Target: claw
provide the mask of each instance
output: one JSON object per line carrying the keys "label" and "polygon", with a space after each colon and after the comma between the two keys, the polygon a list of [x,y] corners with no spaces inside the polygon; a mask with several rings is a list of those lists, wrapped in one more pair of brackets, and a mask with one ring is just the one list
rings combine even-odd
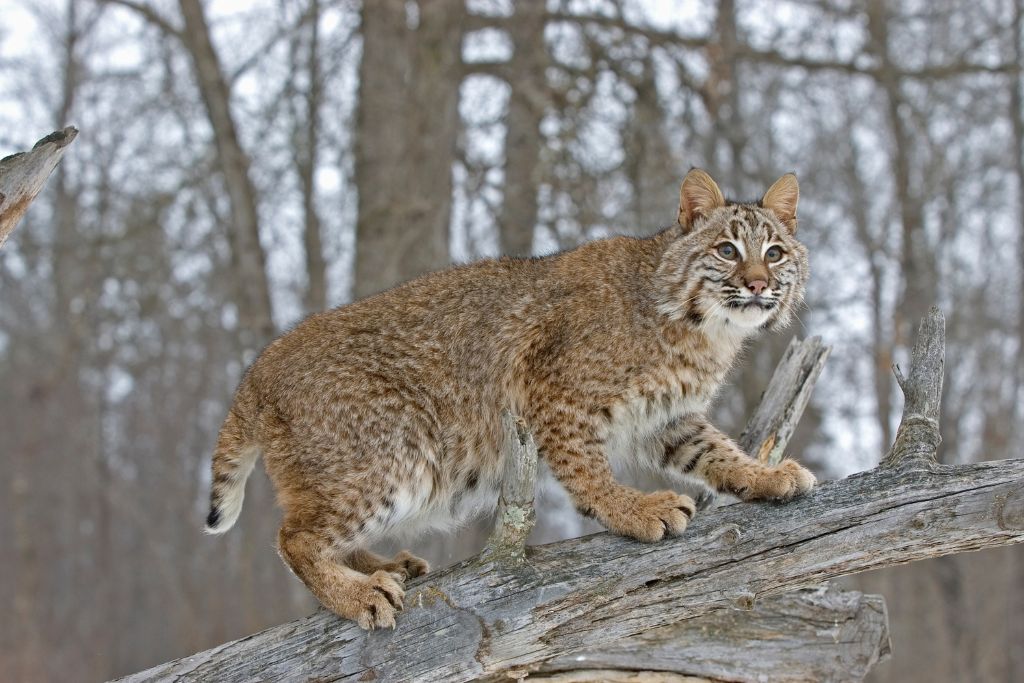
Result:
{"label": "claw", "polygon": [[696,504],[697,510],[702,511],[707,509],[713,505],[717,497],[714,491],[705,487],[699,493],[695,502]]}

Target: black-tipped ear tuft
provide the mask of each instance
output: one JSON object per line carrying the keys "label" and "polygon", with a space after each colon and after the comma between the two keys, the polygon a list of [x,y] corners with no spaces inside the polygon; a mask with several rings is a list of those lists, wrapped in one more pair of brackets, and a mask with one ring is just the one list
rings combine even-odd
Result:
{"label": "black-tipped ear tuft", "polygon": [[216,527],[220,519],[220,513],[219,509],[215,506],[211,506],[206,522],[208,528],[212,529]]}

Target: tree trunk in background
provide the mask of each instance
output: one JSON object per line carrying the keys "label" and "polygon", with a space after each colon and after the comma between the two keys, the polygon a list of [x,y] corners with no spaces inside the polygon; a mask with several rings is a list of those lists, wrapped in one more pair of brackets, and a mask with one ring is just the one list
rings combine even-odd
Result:
{"label": "tree trunk in background", "polygon": [[260,242],[257,192],[249,176],[250,159],[241,145],[236,125],[231,111],[230,92],[214,47],[200,0],[180,0],[180,10],[185,23],[183,40],[192,60],[196,80],[213,132],[218,164],[222,173],[229,201],[231,223],[226,233],[231,247],[241,338],[246,348],[257,350],[271,339],[275,333],[268,280],[266,274],[266,258]]}
{"label": "tree trunk in background", "polygon": [[919,190],[914,188],[912,179],[913,167],[912,151],[914,143],[903,111],[902,85],[897,65],[891,60],[889,42],[889,8],[886,0],[870,0],[867,12],[868,27],[871,44],[870,49],[881,62],[876,78],[886,97],[887,113],[892,143],[893,194],[899,214],[899,225],[902,237],[901,267],[904,280],[899,303],[896,308],[896,340],[898,345],[908,345],[912,335],[912,325],[923,316],[936,294],[935,257],[930,252],[924,229],[922,204]]}
{"label": "tree trunk in background", "polygon": [[305,65],[308,81],[307,89],[304,94],[305,114],[304,121],[296,120],[295,138],[296,142],[295,162],[301,186],[304,220],[303,239],[307,278],[307,284],[304,297],[304,306],[306,314],[321,311],[327,307],[327,288],[326,261],[324,256],[321,223],[316,204],[315,175],[318,161],[320,122],[320,108],[322,97],[322,77],[320,72],[319,37],[320,7],[319,0],[310,0],[310,10],[307,60]]}
{"label": "tree trunk in background", "polygon": [[631,232],[646,235],[672,224],[677,215],[679,179],[672,151],[665,142],[664,118],[655,77],[654,64],[648,55],[643,62],[643,71],[632,84],[636,95],[625,139],[625,168],[633,188]]}
{"label": "tree trunk in background", "polygon": [[880,434],[880,449],[886,448],[892,441],[893,437],[890,419],[892,412],[892,340],[885,327],[886,311],[882,298],[884,273],[881,261],[884,254],[884,244],[872,234],[871,219],[868,212],[869,205],[869,193],[858,171],[860,160],[860,151],[856,143],[851,141],[849,157],[842,176],[850,197],[849,208],[857,239],[864,250],[868,267],[870,295],[872,355],[874,360],[872,371],[877,420]]}
{"label": "tree trunk in background", "polygon": [[[1018,304],[1017,333],[1018,359],[1024,355],[1024,72],[1013,76],[1009,113],[1014,142],[1013,153],[1017,184],[1018,230],[1017,243],[1019,284],[1017,288]],[[1009,599],[1008,643],[1018,645],[1006,648],[1008,659],[1008,681],[1024,681],[1024,648],[1019,645],[1024,642],[1024,567],[1024,551],[1018,548],[1001,554],[1012,556],[1011,591]],[[1024,65],[1024,0],[1016,0],[1014,7],[1013,37],[1014,55],[1018,66]],[[1024,362],[1018,362],[1016,381],[1014,389],[1016,432],[1013,437],[1018,444],[1024,439],[1024,418],[1021,414],[1024,396]]]}
{"label": "tree trunk in background", "polygon": [[355,176],[359,197],[359,211],[357,220],[354,298],[361,298],[449,264],[449,230],[452,188],[451,172],[459,123],[458,100],[461,75],[461,39],[465,9],[462,0],[432,0],[411,5],[402,0],[378,0],[362,4],[363,57],[360,67],[360,90],[357,117]]}
{"label": "tree trunk in background", "polygon": [[507,129],[504,197],[498,221],[500,234],[501,254],[513,256],[528,256],[532,253],[538,206],[537,196],[540,168],[540,153],[543,142],[539,128],[549,98],[545,70],[549,62],[545,41],[546,7],[544,2],[517,3],[514,15],[508,25],[515,51],[509,65],[511,91],[506,121]]}
{"label": "tree trunk in background", "polygon": [[[739,42],[735,0],[719,0],[716,27],[717,42],[709,49],[710,72],[708,79],[708,91],[715,108],[713,115],[714,139],[725,144],[727,151],[727,168],[723,168],[727,182],[733,192],[742,193],[745,189],[742,184],[748,179],[743,169],[743,151],[746,145],[745,126],[743,122],[740,96],[744,86],[739,77],[739,61],[737,57]],[[719,159],[709,159],[714,169]]]}

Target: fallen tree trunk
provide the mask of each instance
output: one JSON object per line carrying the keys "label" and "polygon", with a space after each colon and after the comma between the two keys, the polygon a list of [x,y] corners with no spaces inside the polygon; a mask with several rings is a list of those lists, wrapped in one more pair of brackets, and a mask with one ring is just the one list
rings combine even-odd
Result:
{"label": "fallen tree trunk", "polygon": [[46,181],[61,159],[68,145],[74,140],[78,133],[77,129],[68,127],[63,130],[52,133],[38,141],[30,152],[11,155],[0,160],[0,248],[43,187]]}
{"label": "fallen tree trunk", "polygon": [[616,644],[662,627],[689,621],[691,626],[720,609],[750,609],[762,598],[852,573],[937,556],[1024,541],[1024,459],[955,466],[936,464],[938,398],[941,394],[943,327],[941,314],[934,308],[922,326],[910,379],[900,379],[908,400],[896,443],[880,468],[824,485],[802,498],[786,504],[734,504],[696,517],[684,536],[649,546],[605,533],[530,549],[523,565],[486,554],[410,584],[397,630],[367,633],[325,611],[129,677],[124,680],[401,680],[460,681],[525,676],[551,660],[584,650],[612,652]]}

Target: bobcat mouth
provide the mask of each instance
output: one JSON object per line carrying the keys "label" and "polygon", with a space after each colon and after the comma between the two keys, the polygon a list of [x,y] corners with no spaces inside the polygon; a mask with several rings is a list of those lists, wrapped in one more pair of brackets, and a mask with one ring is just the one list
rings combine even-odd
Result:
{"label": "bobcat mouth", "polygon": [[766,299],[759,296],[743,297],[731,297],[725,301],[725,307],[736,310],[742,310],[757,309],[766,311],[774,309],[777,304],[777,300],[773,299]]}

